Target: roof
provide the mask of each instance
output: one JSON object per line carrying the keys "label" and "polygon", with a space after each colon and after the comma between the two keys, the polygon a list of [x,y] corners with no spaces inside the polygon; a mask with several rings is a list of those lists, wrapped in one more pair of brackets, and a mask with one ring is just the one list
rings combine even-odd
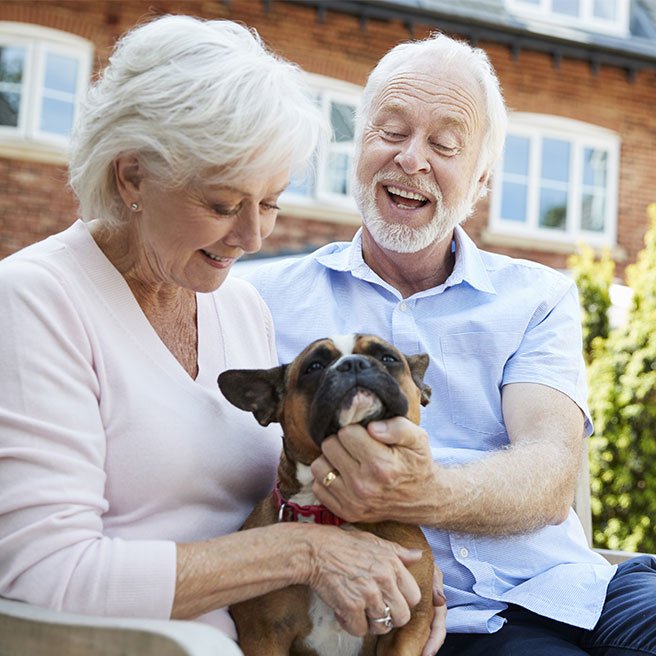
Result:
{"label": "roof", "polygon": [[328,11],[357,15],[364,30],[369,19],[384,20],[400,20],[406,24],[411,34],[415,25],[434,26],[443,31],[461,35],[475,44],[483,40],[509,45],[516,57],[524,49],[548,52],[557,63],[564,57],[587,60],[595,71],[603,64],[625,69],[631,79],[639,70],[656,69],[656,0],[630,0],[630,35],[626,37],[604,34],[580,27],[561,25],[543,20],[528,18],[512,13],[507,9],[503,0],[460,0],[456,3],[451,0],[293,0],[295,4],[313,5],[317,10],[318,19],[322,21]]}

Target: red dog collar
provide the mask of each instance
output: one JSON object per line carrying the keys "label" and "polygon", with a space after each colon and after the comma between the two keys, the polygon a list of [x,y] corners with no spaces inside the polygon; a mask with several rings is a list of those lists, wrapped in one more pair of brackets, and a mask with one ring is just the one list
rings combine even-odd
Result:
{"label": "red dog collar", "polygon": [[278,515],[278,521],[285,522],[297,521],[298,522],[306,522],[339,526],[346,522],[322,505],[301,505],[285,500],[281,494],[277,485],[274,487],[274,498]]}

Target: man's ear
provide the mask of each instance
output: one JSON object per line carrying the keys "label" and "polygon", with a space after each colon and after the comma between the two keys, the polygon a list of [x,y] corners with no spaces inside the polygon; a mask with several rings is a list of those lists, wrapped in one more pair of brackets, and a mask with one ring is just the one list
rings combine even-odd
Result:
{"label": "man's ear", "polygon": [[423,382],[424,376],[429,364],[429,356],[425,353],[415,355],[407,355],[405,356],[411,372],[413,380],[421,392],[421,402],[422,406],[426,406],[429,402],[431,397],[432,391],[431,387]]}
{"label": "man's ear", "polygon": [[477,188],[478,192],[476,196],[476,200],[479,200],[485,198],[489,192],[489,188],[488,184],[490,179],[490,171],[485,169],[482,173],[477,182]]}
{"label": "man's ear", "polygon": [[252,412],[257,420],[261,425],[266,426],[273,422],[279,422],[282,415],[282,401],[284,396],[285,376],[287,364],[270,369],[251,370],[245,369],[235,369],[222,372],[218,378],[218,385],[227,400],[240,409]]}
{"label": "man's ear", "polygon": [[126,152],[120,154],[113,162],[114,174],[117,188],[127,208],[134,202],[140,203],[140,187],[143,176],[143,170],[137,155],[134,153]]}

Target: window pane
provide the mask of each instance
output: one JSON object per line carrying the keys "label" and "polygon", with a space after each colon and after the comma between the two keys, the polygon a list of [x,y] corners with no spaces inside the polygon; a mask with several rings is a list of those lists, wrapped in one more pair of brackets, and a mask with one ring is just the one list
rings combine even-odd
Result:
{"label": "window pane", "polygon": [[580,7],[579,6],[579,0],[553,0],[552,5],[552,11],[555,13],[561,14],[569,16],[579,16]]}
{"label": "window pane", "polygon": [[542,179],[563,182],[569,182],[569,171],[570,145],[567,141],[546,138],[543,140],[542,157]]}
{"label": "window pane", "polygon": [[74,106],[72,103],[48,98],[44,98],[42,104],[41,124],[40,127],[41,131],[65,136],[70,134],[73,122],[74,110]]}
{"label": "window pane", "polygon": [[596,18],[600,18],[606,20],[613,21],[617,19],[617,0],[594,0],[593,7],[593,16]]}
{"label": "window pane", "polygon": [[330,192],[338,194],[348,195],[349,166],[349,155],[340,153],[338,154],[332,153],[328,159],[327,182],[327,187]]}
{"label": "window pane", "polygon": [[314,191],[315,183],[313,172],[309,171],[307,173],[294,175],[291,177],[290,182],[284,193],[289,193],[307,196],[312,196]]}
{"label": "window pane", "polygon": [[0,46],[0,83],[4,82],[20,84],[22,81],[25,57],[25,49],[23,48],[8,46]]}
{"label": "window pane", "polygon": [[586,185],[605,188],[607,177],[607,164],[608,152],[598,149],[584,148],[584,159],[583,184]]}
{"label": "window pane", "polygon": [[523,184],[504,182],[502,188],[501,213],[501,219],[520,222],[526,222],[527,218],[527,186]]}
{"label": "window pane", "polygon": [[338,142],[349,142],[353,141],[354,133],[354,108],[352,105],[340,104],[331,102],[331,122],[334,133],[334,140]]}
{"label": "window pane", "polygon": [[78,62],[75,58],[68,57],[53,53],[48,53],[46,60],[44,85],[46,89],[75,94],[78,71]]}
{"label": "window pane", "polygon": [[583,194],[581,213],[581,229],[589,231],[600,232],[604,231],[604,221],[606,209],[606,203],[605,194],[600,193],[598,194]]}
{"label": "window pane", "polygon": [[564,191],[542,188],[540,192],[540,203],[539,226],[552,229],[565,230],[567,217],[567,192]]}
{"label": "window pane", "polygon": [[16,127],[18,123],[21,99],[21,87],[25,58],[25,49],[14,47],[0,47],[0,125]]}
{"label": "window pane", "polygon": [[504,172],[515,174],[528,175],[530,139],[511,135],[508,135],[505,145],[503,160],[504,161],[503,168]]}
{"label": "window pane", "polygon": [[9,93],[0,91],[0,125],[15,127],[18,125],[18,118],[20,102],[20,95],[15,93]]}

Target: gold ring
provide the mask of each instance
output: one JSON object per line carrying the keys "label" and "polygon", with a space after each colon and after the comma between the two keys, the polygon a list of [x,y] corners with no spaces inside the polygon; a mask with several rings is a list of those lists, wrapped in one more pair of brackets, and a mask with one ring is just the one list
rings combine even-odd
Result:
{"label": "gold ring", "polygon": [[336,472],[331,470],[325,476],[322,481],[322,483],[326,488],[328,487],[337,479],[338,475]]}

